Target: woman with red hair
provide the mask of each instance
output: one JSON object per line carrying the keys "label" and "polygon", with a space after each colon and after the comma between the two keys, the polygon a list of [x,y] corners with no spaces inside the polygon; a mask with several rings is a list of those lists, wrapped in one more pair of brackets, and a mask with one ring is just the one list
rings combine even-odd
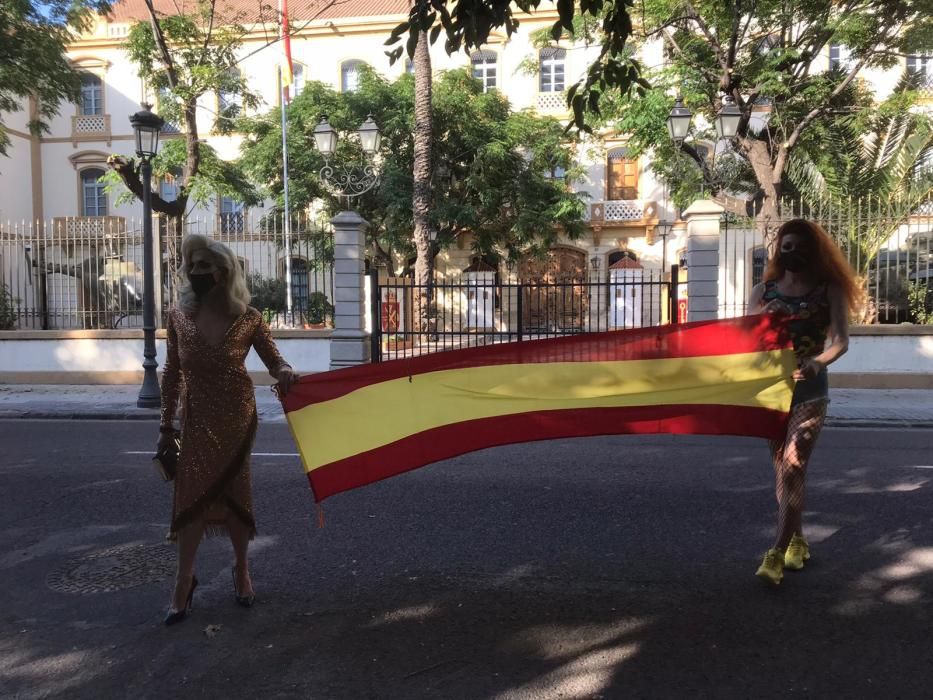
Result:
{"label": "woman with red hair", "polygon": [[827,367],[848,350],[848,326],[850,314],[860,305],[861,291],[853,271],[840,250],[821,226],[805,219],[793,219],[783,224],[778,231],[774,254],[769,261],[763,281],[752,290],[749,306],[749,313],[782,313],[790,316],[789,326],[799,365],[793,376],[796,381],[786,436],[782,442],[772,442],[770,446],[775,473],[778,520],[776,539],[772,548],[768,550],[757,572],[758,576],[775,584],[780,584],[785,569],[799,570],[810,557],[809,547],[802,531],[802,515],[804,506],[806,467],[824,421],[829,400]]}

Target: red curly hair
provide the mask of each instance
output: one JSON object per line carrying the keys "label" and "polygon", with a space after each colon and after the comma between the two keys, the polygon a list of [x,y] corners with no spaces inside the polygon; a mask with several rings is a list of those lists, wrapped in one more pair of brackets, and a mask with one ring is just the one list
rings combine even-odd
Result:
{"label": "red curly hair", "polygon": [[798,218],[785,222],[777,231],[774,252],[767,265],[763,278],[764,282],[780,280],[786,272],[778,254],[784,237],[792,234],[800,238],[807,250],[807,255],[812,263],[811,274],[816,282],[828,284],[838,289],[846,299],[850,313],[856,312],[862,304],[864,294],[857,276],[840,249],[833,241],[824,228],[817,223],[806,219]]}

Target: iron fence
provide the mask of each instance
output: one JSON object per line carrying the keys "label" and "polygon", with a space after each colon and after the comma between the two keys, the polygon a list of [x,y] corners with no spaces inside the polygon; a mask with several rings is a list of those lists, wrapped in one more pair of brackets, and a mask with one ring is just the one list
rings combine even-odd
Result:
{"label": "iron fence", "polygon": [[929,323],[933,312],[933,296],[930,282],[933,257],[933,202],[929,201],[917,206],[899,199],[862,198],[843,202],[824,202],[813,208],[801,202],[783,202],[781,219],[766,232],[758,228],[754,219],[725,214],[721,223],[719,289],[719,317],[731,317],[745,315],[751,288],[762,280],[773,241],[773,234],[781,223],[792,218],[805,217],[819,222],[834,239],[861,280],[867,297],[867,305],[855,320],[859,323]]}
{"label": "iron fence", "polygon": [[372,357],[374,362],[491,344],[557,337],[576,334],[665,324],[678,317],[678,267],[674,266],[669,275],[661,270],[630,270],[610,271],[609,279],[516,281],[500,282],[497,273],[477,273],[474,277],[440,280],[430,285],[418,285],[410,278],[391,278],[380,280],[374,270],[369,277],[369,309],[368,328],[372,333]]}
{"label": "iron fence", "polygon": [[[23,222],[0,225],[0,329],[142,328],[143,250],[142,220],[111,216],[62,218],[37,223]],[[161,318],[178,297],[178,272],[181,261],[181,242],[186,234],[201,233],[230,247],[238,259],[253,297],[252,302],[273,327],[325,327],[333,322],[333,237],[326,221],[295,216],[290,229],[290,248],[287,252],[282,218],[242,215],[238,226],[225,225],[220,218],[189,218],[182,224],[160,218],[156,227],[155,259],[160,262],[160,284],[156,285],[156,306]],[[292,304],[287,304],[290,291]]]}

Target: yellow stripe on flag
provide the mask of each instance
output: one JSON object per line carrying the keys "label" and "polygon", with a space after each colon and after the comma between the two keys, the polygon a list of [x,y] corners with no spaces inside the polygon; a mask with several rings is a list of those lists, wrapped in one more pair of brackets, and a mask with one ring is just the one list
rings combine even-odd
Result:
{"label": "yellow stripe on flag", "polygon": [[[307,471],[386,445],[420,432],[460,422],[537,411],[573,409],[675,405],[724,405],[765,408],[787,413],[790,405],[794,383],[788,379],[797,364],[792,349],[724,355],[606,362],[560,362],[543,364],[495,365],[431,372],[367,385],[338,398],[316,403],[288,413],[290,427],[302,454]],[[348,425],[365,426],[350,437],[345,433]]]}

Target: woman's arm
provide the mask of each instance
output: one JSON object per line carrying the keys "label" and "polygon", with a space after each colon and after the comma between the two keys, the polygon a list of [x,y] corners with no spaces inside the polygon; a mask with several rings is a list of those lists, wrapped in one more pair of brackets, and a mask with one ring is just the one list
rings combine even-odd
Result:
{"label": "woman's arm", "polygon": [[177,334],[173,319],[173,311],[168,313],[166,357],[163,367],[161,387],[161,408],[160,431],[168,431],[173,429],[173,423],[180,393],[181,375],[179,359]]}
{"label": "woman's arm", "polygon": [[292,385],[299,377],[281,355],[271,335],[271,331],[265,322],[260,316],[252,341],[252,345],[272,376],[276,379],[283,394],[287,394]]}
{"label": "woman's arm", "polygon": [[847,302],[843,294],[836,287],[830,287],[828,291],[830,306],[830,335],[831,343],[817,356],[811,359],[823,367],[825,367],[834,362],[847,352],[849,344],[849,311]]}

